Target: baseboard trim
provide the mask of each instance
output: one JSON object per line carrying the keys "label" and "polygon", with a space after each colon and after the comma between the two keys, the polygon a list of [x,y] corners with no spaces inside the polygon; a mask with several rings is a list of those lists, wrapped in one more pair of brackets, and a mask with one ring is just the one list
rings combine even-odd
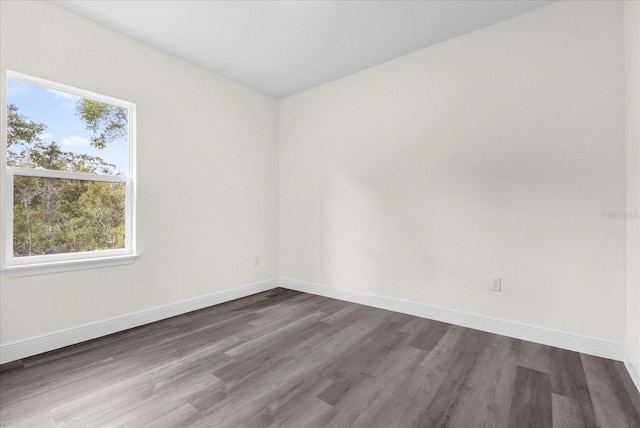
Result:
{"label": "baseboard trim", "polygon": [[630,376],[639,392],[640,392],[640,366],[637,364],[640,364],[640,360],[634,356],[627,350],[626,357],[624,362],[627,369],[630,375]]}
{"label": "baseboard trim", "polygon": [[640,368],[637,361],[626,349],[623,345],[584,336],[456,311],[380,296],[337,288],[319,284],[286,278],[281,278],[262,281],[159,307],[153,308],[18,341],[0,345],[0,364],[6,363],[75,344],[211,306],[272,289],[279,286],[285,288],[421,317],[565,349],[624,362],[636,387],[640,390]]}
{"label": "baseboard trim", "polygon": [[186,313],[272,289],[278,287],[279,279],[270,279],[178,302],[116,317],[31,338],[0,345],[0,364],[6,363],[100,337]]}
{"label": "baseboard trim", "polygon": [[421,317],[506,336],[592,355],[619,361],[625,361],[625,346],[618,344],[584,336],[497,319],[430,306],[402,300],[336,288],[319,284],[285,278],[280,278],[280,286],[289,289],[393,311]]}

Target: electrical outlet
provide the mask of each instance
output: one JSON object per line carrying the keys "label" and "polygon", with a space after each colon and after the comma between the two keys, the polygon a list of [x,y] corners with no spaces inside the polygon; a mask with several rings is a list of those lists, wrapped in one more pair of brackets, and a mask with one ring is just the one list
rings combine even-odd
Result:
{"label": "electrical outlet", "polygon": [[257,267],[259,266],[260,262],[260,258],[258,257],[256,257],[254,261],[254,266]]}
{"label": "electrical outlet", "polygon": [[501,278],[499,277],[491,277],[490,280],[490,290],[492,291],[496,291],[500,292],[501,290]]}

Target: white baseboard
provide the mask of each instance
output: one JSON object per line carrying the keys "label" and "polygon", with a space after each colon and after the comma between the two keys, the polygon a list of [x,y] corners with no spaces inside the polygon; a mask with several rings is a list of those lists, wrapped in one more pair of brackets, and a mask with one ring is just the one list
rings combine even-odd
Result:
{"label": "white baseboard", "polygon": [[120,316],[27,339],[0,345],[0,364],[2,364],[96,338],[153,322],[243,297],[272,289],[278,286],[278,279],[271,279],[183,301]]}
{"label": "white baseboard", "polygon": [[640,392],[640,361],[637,357],[632,355],[628,350],[626,356],[624,363],[636,387]]}
{"label": "white baseboard", "polygon": [[396,299],[330,287],[323,285],[285,278],[281,278],[280,287],[337,299],[425,318],[524,340],[619,361],[625,361],[625,346],[620,344],[605,341],[593,338],[502,320],[414,303]]}
{"label": "white baseboard", "polygon": [[289,289],[417,316],[551,346],[624,362],[636,386],[640,389],[640,368],[636,359],[628,353],[623,345],[584,336],[471,314],[380,296],[331,287],[287,278],[282,278],[263,281],[171,304],[104,320],[31,338],[5,344],[0,346],[0,364],[6,363],[150,323],[272,289],[279,286]]}

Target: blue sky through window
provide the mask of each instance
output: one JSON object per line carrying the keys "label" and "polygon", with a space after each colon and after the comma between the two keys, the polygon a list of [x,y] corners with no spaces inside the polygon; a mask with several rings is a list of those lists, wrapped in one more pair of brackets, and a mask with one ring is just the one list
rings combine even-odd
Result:
{"label": "blue sky through window", "polygon": [[63,151],[86,154],[102,158],[106,162],[116,165],[115,171],[127,174],[128,150],[128,142],[126,138],[110,142],[104,149],[97,149],[90,145],[92,132],[86,128],[86,124],[76,113],[76,106],[81,97],[68,93],[62,92],[12,79],[7,79],[7,103],[17,105],[18,113],[29,118],[34,122],[43,124],[47,127],[41,135],[42,140],[47,143],[56,142]]}

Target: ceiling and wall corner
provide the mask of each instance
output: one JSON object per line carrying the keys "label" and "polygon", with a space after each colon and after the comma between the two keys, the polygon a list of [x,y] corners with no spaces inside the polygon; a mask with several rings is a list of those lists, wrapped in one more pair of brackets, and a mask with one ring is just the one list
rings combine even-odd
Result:
{"label": "ceiling and wall corner", "polygon": [[288,96],[415,51],[553,3],[549,0],[506,1],[502,0],[410,1],[400,0],[352,1],[183,1],[158,1],[132,0],[117,2],[109,0],[57,0],[58,4],[82,15],[195,64],[278,98]]}

